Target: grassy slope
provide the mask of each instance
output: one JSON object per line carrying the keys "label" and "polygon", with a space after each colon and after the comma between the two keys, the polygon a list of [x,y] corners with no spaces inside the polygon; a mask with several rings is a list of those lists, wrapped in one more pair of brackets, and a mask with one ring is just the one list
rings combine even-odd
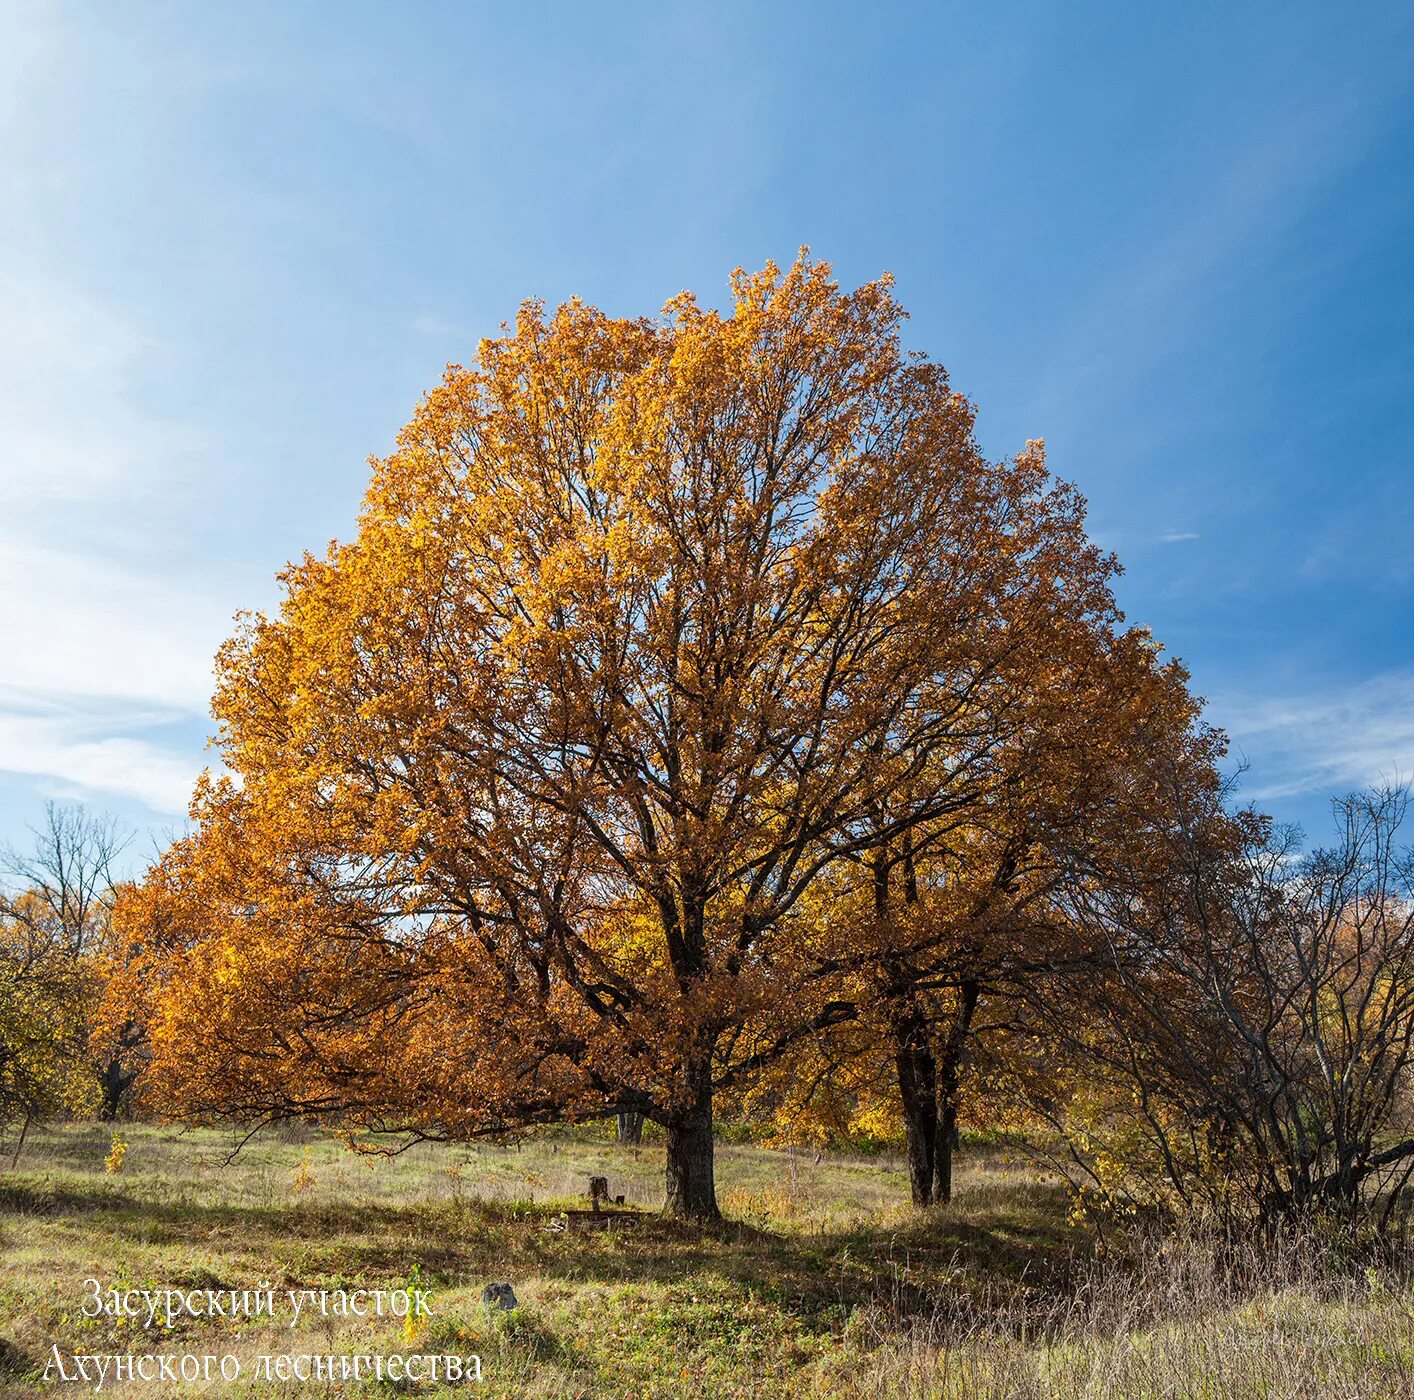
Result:
{"label": "grassy slope", "polygon": [[[552,1134],[513,1148],[425,1146],[369,1167],[326,1140],[261,1137],[225,1166],[228,1137],[133,1126],[123,1173],[105,1174],[108,1131],[80,1126],[32,1135],[17,1170],[0,1174],[0,1395],[29,1396],[52,1344],[67,1352],[236,1352],[248,1365],[259,1352],[475,1351],[484,1359],[486,1395],[645,1395],[1388,1396],[1414,1393],[1414,1294],[1395,1270],[1333,1274],[1298,1250],[1235,1287],[1201,1251],[1180,1245],[1136,1261],[1096,1262],[1092,1237],[1067,1225],[1060,1189],[991,1157],[965,1163],[956,1204],[924,1221],[908,1211],[898,1164],[720,1146],[719,1197],[734,1223],[706,1235],[656,1218],[634,1232],[567,1234],[545,1230],[556,1205],[579,1204],[589,1174],[602,1174],[635,1205],[661,1203],[661,1149],[626,1149],[588,1135]],[[275,1325],[186,1318],[167,1335],[80,1316],[86,1276],[116,1287],[399,1287],[413,1280],[434,1290],[434,1317],[425,1334],[406,1337],[399,1321],[308,1318],[291,1332],[286,1311]],[[479,1304],[483,1285],[510,1280],[522,1306],[494,1319]],[[246,1381],[220,1394],[282,1394]],[[341,1393],[313,1384],[287,1393]]]}

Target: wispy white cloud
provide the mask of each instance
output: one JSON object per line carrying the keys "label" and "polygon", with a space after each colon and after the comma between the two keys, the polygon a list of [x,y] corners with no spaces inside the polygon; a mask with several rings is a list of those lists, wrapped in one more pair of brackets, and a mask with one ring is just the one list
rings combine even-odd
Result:
{"label": "wispy white cloud", "polygon": [[1159,540],[1164,543],[1174,543],[1192,541],[1200,538],[1198,533],[1190,531],[1170,531],[1160,535]]}
{"label": "wispy white cloud", "polygon": [[204,765],[194,746],[147,736],[113,732],[128,726],[146,725],[160,736],[161,722],[172,717],[123,713],[110,707],[99,713],[63,707],[35,710],[15,706],[13,695],[0,704],[0,770],[32,778],[39,790],[52,795],[90,800],[118,796],[137,800],[158,814],[184,813],[196,777]]}
{"label": "wispy white cloud", "polygon": [[199,738],[212,689],[211,658],[230,625],[227,609],[215,598],[161,574],[157,560],[151,572],[0,537],[0,654],[6,657],[5,685],[0,685],[0,770],[29,777],[42,792],[61,784],[67,794],[95,800],[114,794],[130,797],[163,814],[184,811],[193,780],[205,763]]}
{"label": "wispy white cloud", "polygon": [[201,435],[187,426],[161,421],[136,404],[131,383],[149,342],[137,329],[106,306],[13,250],[0,250],[0,303],[6,307],[6,334],[0,341],[0,500],[11,520],[17,511],[47,503],[82,501],[101,491],[139,492],[152,479],[154,465],[200,447]]}
{"label": "wispy white cloud", "polygon": [[1215,700],[1212,713],[1227,728],[1237,752],[1252,764],[1244,791],[1259,802],[1317,794],[1338,795],[1363,785],[1414,776],[1414,674],[1397,671],[1329,690],[1276,698],[1236,697]]}
{"label": "wispy white cloud", "polygon": [[201,445],[201,435],[189,426],[169,422],[142,408],[136,388],[155,345],[144,329],[106,297],[87,287],[61,264],[53,243],[54,212],[78,174],[51,136],[45,108],[67,67],[77,61],[64,15],[56,6],[21,2],[0,12],[0,303],[5,309],[5,334],[0,340],[0,516],[13,530],[17,520],[47,506],[86,503],[105,493],[139,494],[175,453]]}
{"label": "wispy white cloud", "polygon": [[7,602],[0,614],[0,654],[6,658],[6,682],[14,689],[55,702],[94,699],[155,704],[203,714],[211,694],[211,657],[230,628],[230,608],[219,599],[163,573],[161,559],[154,559],[149,570],[42,546],[0,534],[0,594]]}
{"label": "wispy white cloud", "polygon": [[228,608],[181,581],[159,556],[144,563],[143,502],[161,494],[163,480],[203,444],[200,434],[143,407],[140,381],[156,346],[139,324],[51,264],[36,211],[46,191],[43,163],[23,154],[29,113],[22,100],[45,66],[59,61],[51,10],[21,6],[0,23],[1,50],[28,55],[23,72],[13,73],[0,101],[0,127],[7,139],[0,179],[0,302],[5,308],[5,335],[0,342],[0,658],[0,771],[21,776],[38,791],[100,801],[127,796],[163,814],[183,811],[203,755],[195,734],[210,695],[210,659],[227,625]]}
{"label": "wispy white cloud", "polygon": [[205,758],[200,740],[211,687],[211,656],[228,628],[230,607],[175,568],[162,544],[171,535],[170,490],[207,446],[203,433],[154,411],[144,393],[164,350],[133,314],[64,265],[52,244],[53,200],[77,174],[54,143],[45,111],[64,72],[78,60],[65,15],[53,6],[20,2],[0,14],[0,300],[6,311],[0,351],[0,769],[42,792],[102,801],[129,797],[160,813],[181,813]]}

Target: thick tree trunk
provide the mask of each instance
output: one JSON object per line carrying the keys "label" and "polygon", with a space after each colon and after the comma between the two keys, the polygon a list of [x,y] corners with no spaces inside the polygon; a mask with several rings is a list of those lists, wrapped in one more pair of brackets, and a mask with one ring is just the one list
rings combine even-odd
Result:
{"label": "thick tree trunk", "polygon": [[666,1210],[675,1217],[708,1221],[721,1219],[715,1193],[714,1169],[712,1060],[718,1032],[701,1017],[697,990],[709,971],[706,949],[707,883],[699,872],[682,872],[679,885],[679,904],[665,896],[662,902],[664,927],[670,962],[678,981],[687,1023],[696,1025],[682,1061],[676,1111],[664,1121],[667,1137],[666,1164]]}
{"label": "thick tree trunk", "polygon": [[708,1062],[686,1068],[689,1106],[667,1121],[666,1204],[668,1212],[676,1217],[709,1220],[721,1218],[715,1194],[711,1067]]}
{"label": "thick tree trunk", "polygon": [[641,1145],[644,1120],[642,1112],[620,1111],[617,1116],[617,1140],[620,1144]]}
{"label": "thick tree trunk", "polygon": [[914,1206],[927,1208],[932,1202],[938,1125],[937,1121],[936,1072],[925,1021],[915,1010],[895,1023],[896,1061],[905,1131],[912,1198]]}

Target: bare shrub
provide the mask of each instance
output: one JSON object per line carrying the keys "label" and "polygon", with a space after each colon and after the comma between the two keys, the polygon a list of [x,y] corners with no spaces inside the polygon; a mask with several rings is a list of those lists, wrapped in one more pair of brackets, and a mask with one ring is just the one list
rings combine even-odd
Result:
{"label": "bare shrub", "polygon": [[1064,1042],[1072,1070],[1059,1093],[1032,1103],[1057,1129],[1069,1178],[1082,1197],[1124,1210],[1155,1204],[1269,1223],[1317,1213],[1387,1228],[1414,1169],[1414,1138],[1408,1130],[1408,1076],[1414,1045],[1414,855],[1397,844],[1409,801],[1403,789],[1360,793],[1336,804],[1340,836],[1335,847],[1299,857],[1294,837],[1251,815],[1236,823],[1184,812],[1164,835],[1165,857],[1129,880],[1079,890],[1073,916],[1108,934],[1115,954],[1109,967],[1045,988],[1043,995],[1073,1008],[1070,1017],[1049,1016],[1045,1028]]}

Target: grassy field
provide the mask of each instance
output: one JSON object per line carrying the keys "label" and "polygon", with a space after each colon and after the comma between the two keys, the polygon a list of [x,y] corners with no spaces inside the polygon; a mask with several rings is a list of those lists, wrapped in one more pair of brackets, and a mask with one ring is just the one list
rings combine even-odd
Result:
{"label": "grassy field", "polygon": [[[581,1233],[551,1229],[559,1207],[581,1205],[589,1174],[602,1174],[631,1204],[655,1211],[661,1202],[662,1149],[628,1149],[587,1133],[546,1134],[517,1146],[421,1146],[394,1159],[358,1160],[333,1143],[303,1132],[261,1135],[228,1164],[231,1140],[223,1134],[128,1126],[122,1171],[105,1172],[110,1130],[82,1125],[32,1133],[15,1170],[0,1171],[0,1395],[35,1396],[49,1352],[235,1354],[247,1375],[234,1385],[104,1385],[103,1395],[464,1394],[547,1396],[1414,1396],[1414,1288],[1398,1262],[1336,1264],[1309,1243],[1269,1252],[1254,1245],[1222,1263],[1202,1241],[1108,1241],[1068,1224],[1062,1189],[989,1151],[965,1154],[955,1203],[924,1218],[908,1210],[899,1163],[721,1145],[718,1192],[729,1223],[706,1234],[655,1217],[628,1231]],[[302,1315],[301,1320],[179,1318],[171,1330],[82,1313],[86,1277],[113,1288],[431,1288],[433,1317],[425,1323]],[[260,1382],[251,1375],[258,1354],[477,1353],[485,1377],[479,1386]],[[520,1306],[491,1314],[480,1302],[485,1284],[511,1283]]]}

